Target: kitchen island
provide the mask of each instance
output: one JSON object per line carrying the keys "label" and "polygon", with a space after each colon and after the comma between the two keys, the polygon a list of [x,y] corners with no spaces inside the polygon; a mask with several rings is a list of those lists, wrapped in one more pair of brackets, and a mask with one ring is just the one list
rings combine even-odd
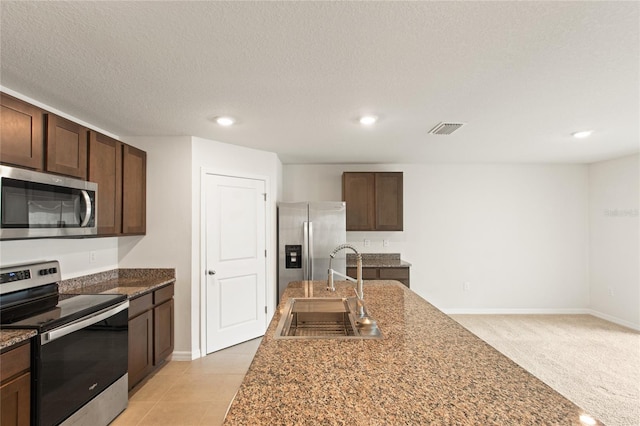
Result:
{"label": "kitchen island", "polygon": [[543,424],[582,425],[580,418],[584,411],[467,330],[413,292],[395,281],[366,281],[364,288],[365,303],[371,316],[377,320],[384,337],[380,340],[274,339],[274,333],[287,299],[293,297],[352,297],[354,284],[336,281],[337,293],[325,291],[326,281],[291,283],[285,293],[243,382],[227,414],[225,425],[327,424],[382,425],[452,424],[459,425],[539,425]]}

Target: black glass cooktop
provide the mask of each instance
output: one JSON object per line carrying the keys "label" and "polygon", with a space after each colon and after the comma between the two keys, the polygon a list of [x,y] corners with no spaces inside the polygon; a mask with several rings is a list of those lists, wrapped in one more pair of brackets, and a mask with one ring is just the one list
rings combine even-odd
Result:
{"label": "black glass cooktop", "polygon": [[7,324],[2,324],[2,328],[23,329],[37,329],[42,332],[64,325],[123,302],[127,299],[127,295],[113,294],[81,295],[66,295],[60,294],[58,302],[56,306],[43,312],[37,313],[24,319]]}

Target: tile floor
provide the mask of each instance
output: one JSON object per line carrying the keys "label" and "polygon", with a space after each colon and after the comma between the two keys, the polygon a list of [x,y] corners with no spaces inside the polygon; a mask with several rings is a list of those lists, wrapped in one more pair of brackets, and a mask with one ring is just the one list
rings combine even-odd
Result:
{"label": "tile floor", "polygon": [[134,388],[129,394],[129,404],[127,409],[111,423],[112,426],[155,425],[153,426],[169,425],[173,426],[202,425],[216,426],[222,424],[226,411],[241,383],[262,339],[255,339],[250,341],[225,349],[193,361],[170,361],[156,373]]}

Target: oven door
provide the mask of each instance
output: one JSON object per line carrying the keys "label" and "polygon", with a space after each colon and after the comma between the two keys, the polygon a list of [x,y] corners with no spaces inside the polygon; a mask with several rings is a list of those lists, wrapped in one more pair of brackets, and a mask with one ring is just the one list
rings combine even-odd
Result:
{"label": "oven door", "polygon": [[115,307],[111,307],[94,314],[40,335],[40,345],[36,345],[34,385],[33,413],[37,425],[56,425],[63,421],[127,373],[128,361],[128,309],[129,301],[125,301]]}

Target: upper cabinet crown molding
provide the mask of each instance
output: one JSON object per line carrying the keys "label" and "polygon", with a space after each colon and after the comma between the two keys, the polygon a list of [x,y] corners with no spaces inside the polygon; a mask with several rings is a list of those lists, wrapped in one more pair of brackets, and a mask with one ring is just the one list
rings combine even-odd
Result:
{"label": "upper cabinet crown molding", "polygon": [[346,203],[346,231],[403,231],[403,172],[344,172],[342,176],[342,198]]}
{"label": "upper cabinet crown molding", "polygon": [[0,92],[0,162],[12,165],[33,169],[39,171],[43,170],[43,112],[40,108]]}

